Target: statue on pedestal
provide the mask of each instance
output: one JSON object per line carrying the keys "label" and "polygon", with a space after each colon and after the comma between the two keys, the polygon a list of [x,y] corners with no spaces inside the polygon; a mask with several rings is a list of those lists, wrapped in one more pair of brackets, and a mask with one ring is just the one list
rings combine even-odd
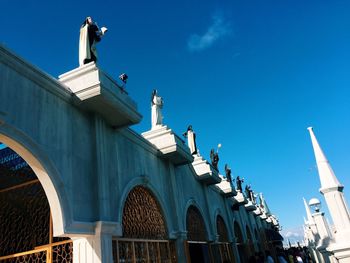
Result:
{"label": "statue on pedestal", "polygon": [[162,97],[158,96],[157,90],[155,88],[152,92],[151,101],[151,108],[152,114],[151,118],[152,124],[152,129],[155,128],[155,127],[163,124],[163,117],[162,113],[163,101]]}
{"label": "statue on pedestal", "polygon": [[262,193],[260,193],[259,196],[259,204],[260,208],[264,209],[264,207]]}
{"label": "statue on pedestal", "polygon": [[236,186],[238,191],[242,192],[242,184],[244,181],[243,177],[242,179],[238,176],[237,175],[236,182]]}
{"label": "statue on pedestal", "polygon": [[218,152],[215,152],[214,149],[211,149],[210,155],[211,163],[215,170],[216,169],[218,172],[218,165],[219,159]]}
{"label": "statue on pedestal", "polygon": [[104,27],[103,26],[100,30],[99,28],[95,22],[94,23],[91,17],[87,17],[83,23],[80,29],[79,52],[79,65],[81,66],[88,63],[93,61],[96,62],[97,60],[97,55],[96,44],[100,41],[102,36],[104,35],[108,28]]}
{"label": "statue on pedestal", "polygon": [[252,198],[252,202],[255,206],[257,204],[256,200],[257,196],[254,192],[253,190],[252,192],[252,196],[251,194]]}
{"label": "statue on pedestal", "polygon": [[254,195],[250,185],[246,185],[245,188],[245,192],[246,196],[249,200],[253,202],[253,195]]}
{"label": "statue on pedestal", "polygon": [[192,125],[189,125],[186,132],[183,133],[183,136],[188,139],[188,146],[192,155],[197,154],[196,139],[196,135],[192,128]]}
{"label": "statue on pedestal", "polygon": [[228,166],[228,164],[225,164],[225,172],[227,181],[230,183],[231,186],[232,183],[231,170]]}

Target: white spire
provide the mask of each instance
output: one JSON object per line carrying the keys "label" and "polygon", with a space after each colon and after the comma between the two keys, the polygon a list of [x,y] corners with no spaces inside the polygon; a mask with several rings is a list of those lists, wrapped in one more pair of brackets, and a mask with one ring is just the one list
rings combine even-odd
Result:
{"label": "white spire", "polygon": [[[307,219],[307,223],[309,224],[313,223],[313,219],[311,213],[310,208],[307,203],[304,197],[303,198],[304,204],[306,211]],[[306,221],[305,219],[304,217],[304,221]]]}
{"label": "white spire", "polygon": [[321,183],[321,189],[324,189],[336,187],[343,187],[339,182],[336,177],[333,171],[316,138],[313,132],[313,128],[309,127],[308,129],[310,133],[312,143],[313,147],[319,175]]}
{"label": "white spire", "polygon": [[271,215],[270,209],[269,209],[265,200],[262,193],[260,193],[261,203],[262,203],[265,214],[270,215]]}

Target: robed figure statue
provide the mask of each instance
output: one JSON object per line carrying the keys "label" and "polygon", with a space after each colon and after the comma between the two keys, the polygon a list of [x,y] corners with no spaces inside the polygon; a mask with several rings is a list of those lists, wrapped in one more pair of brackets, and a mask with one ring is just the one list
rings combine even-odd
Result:
{"label": "robed figure statue", "polygon": [[244,181],[243,177],[242,179],[238,176],[237,175],[236,182],[236,187],[239,192],[242,192],[242,184]]}
{"label": "robed figure statue", "polygon": [[91,17],[87,17],[81,26],[80,30],[79,51],[79,65],[81,66],[88,63],[93,61],[96,62],[97,60],[97,55],[96,44],[100,41],[102,36],[104,35],[108,28],[104,27],[103,26],[100,30],[99,28],[95,22],[94,23]]}
{"label": "robed figure statue", "polygon": [[192,128],[192,125],[189,125],[186,132],[184,133],[183,134],[184,137],[188,139],[188,146],[192,155],[197,154],[196,137],[196,135]]}
{"label": "robed figure statue", "polygon": [[225,164],[225,172],[227,181],[231,184],[230,185],[232,184],[231,169],[232,168],[229,168],[228,164]]}
{"label": "robed figure statue", "polygon": [[246,185],[245,188],[245,192],[246,196],[249,200],[253,202],[253,194],[254,196],[253,190],[252,190],[250,185]]}
{"label": "robed figure statue", "polygon": [[151,105],[152,117],[152,129],[157,127],[158,126],[162,125],[163,121],[162,109],[163,105],[163,101],[162,97],[158,96],[157,92],[158,91],[154,89],[152,93],[151,100]]}
{"label": "robed figure statue", "polygon": [[212,166],[218,171],[218,167],[219,157],[218,152],[215,152],[214,149],[211,149],[210,156]]}

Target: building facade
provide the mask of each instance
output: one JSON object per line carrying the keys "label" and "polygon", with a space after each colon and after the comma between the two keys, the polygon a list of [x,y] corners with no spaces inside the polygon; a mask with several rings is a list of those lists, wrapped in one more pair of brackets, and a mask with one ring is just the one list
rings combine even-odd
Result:
{"label": "building facade", "polygon": [[273,253],[276,245],[281,245],[278,220],[269,210],[262,195],[259,202],[233,186],[212,164],[197,153],[192,154],[185,142],[163,123],[140,135],[128,127],[142,120],[136,104],[118,84],[92,62],[62,75],[56,79],[36,68],[4,47],[0,45],[0,96],[3,100],[0,106],[0,140],[4,148],[0,153],[1,174],[0,179],[0,262],[246,262],[256,252],[269,250]]}

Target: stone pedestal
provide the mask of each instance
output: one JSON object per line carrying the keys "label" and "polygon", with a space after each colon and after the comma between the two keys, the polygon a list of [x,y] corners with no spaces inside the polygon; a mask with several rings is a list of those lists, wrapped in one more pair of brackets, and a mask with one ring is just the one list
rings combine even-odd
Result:
{"label": "stone pedestal", "polygon": [[242,204],[247,204],[248,202],[248,201],[245,197],[240,190],[237,190],[237,194],[234,198],[239,204],[244,205]]}
{"label": "stone pedestal", "polygon": [[206,160],[202,157],[198,155],[195,155],[195,158],[192,164],[193,169],[194,169],[196,174],[198,175],[197,179],[208,185],[213,184],[217,184],[221,182],[221,179],[217,170],[213,168],[211,164]]}
{"label": "stone pedestal", "polygon": [[331,238],[331,233],[329,229],[329,227],[324,217],[324,213],[322,212],[317,212],[313,214],[312,215],[317,228],[317,233],[319,236],[319,240],[321,240],[320,242],[324,243],[326,241],[321,241],[324,240],[328,240],[328,244]]}
{"label": "stone pedestal", "polygon": [[330,251],[331,251],[336,259],[337,259],[337,262],[342,263],[350,263],[350,241],[346,241],[342,242],[338,242],[331,245],[326,249]]}
{"label": "stone pedestal", "polygon": [[232,185],[227,179],[220,176],[221,180],[221,182],[220,183],[216,185],[221,191],[222,194],[226,197],[231,197],[236,195],[237,193],[233,186]]}
{"label": "stone pedestal", "polygon": [[266,220],[268,218],[266,214],[263,212],[260,216],[261,219]]}
{"label": "stone pedestal", "polygon": [[173,163],[176,165],[182,165],[190,163],[194,160],[187,146],[184,141],[171,130],[171,129],[164,125],[161,125],[156,127],[149,131],[142,133],[142,136],[155,146],[161,153],[163,158],[169,159]]}
{"label": "stone pedestal", "polygon": [[258,207],[256,207],[256,208],[253,212],[255,216],[258,216],[262,214],[261,209]]}
{"label": "stone pedestal", "polygon": [[251,202],[253,201],[248,200],[247,204],[245,204],[245,207],[247,211],[252,211],[256,210],[256,206]]}
{"label": "stone pedestal", "polygon": [[315,238],[315,242],[316,248],[322,255],[324,263],[325,262],[330,262],[330,258],[331,254],[329,250],[329,245],[333,242],[331,233],[329,229],[329,227],[324,217],[324,213],[322,212],[317,212],[313,214],[312,215],[313,219],[316,229],[316,233],[314,228],[313,230]]}
{"label": "stone pedestal", "polygon": [[94,62],[82,66],[59,76],[59,81],[68,87],[76,97],[76,104],[86,110],[99,114],[112,126],[118,128],[135,124],[140,122],[142,118],[141,114],[137,112],[137,104],[130,98],[125,90],[117,84],[118,83],[98,68]]}

